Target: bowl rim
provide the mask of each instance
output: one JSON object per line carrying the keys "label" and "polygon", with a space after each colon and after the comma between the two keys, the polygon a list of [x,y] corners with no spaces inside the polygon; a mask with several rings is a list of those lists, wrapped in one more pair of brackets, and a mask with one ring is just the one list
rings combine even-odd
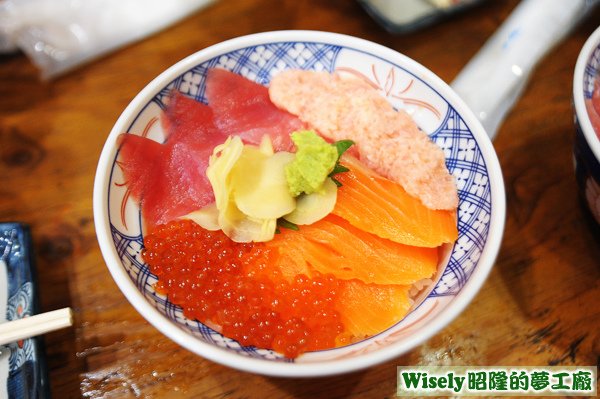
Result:
{"label": "bowl rim", "polygon": [[591,123],[585,104],[583,83],[586,66],[593,52],[600,44],[600,25],[588,38],[582,48],[578,56],[573,77],[573,101],[577,120],[585,138],[587,144],[591,149],[596,159],[600,162],[600,137],[598,137]]}
{"label": "bowl rim", "polygon": [[[500,164],[490,140],[480,122],[462,100],[446,83],[425,67],[397,51],[364,39],[337,33],[309,30],[282,30],[257,33],[230,39],[208,47],[188,56],[166,69],[143,88],[126,107],[111,130],[100,155],[94,183],[93,208],[96,233],[104,260],[113,278],[121,291],[138,312],[159,331],[186,349],[214,362],[247,372],[280,377],[316,377],[340,374],[363,369],[393,359],[419,345],[436,334],[461,313],[478,292],[489,274],[499,251],[503,235],[506,211],[505,189]],[[378,350],[350,358],[302,363],[290,362],[277,362],[244,356],[199,340],[177,326],[151,305],[137,288],[122,265],[113,243],[108,214],[108,198],[106,191],[116,150],[117,136],[127,128],[130,122],[165,85],[202,62],[239,48],[283,41],[308,41],[327,43],[363,50],[385,60],[393,60],[433,87],[448,101],[470,128],[479,146],[488,171],[492,208],[487,239],[477,266],[462,289],[430,323],[426,331],[421,331],[400,342],[392,343],[384,350]]]}

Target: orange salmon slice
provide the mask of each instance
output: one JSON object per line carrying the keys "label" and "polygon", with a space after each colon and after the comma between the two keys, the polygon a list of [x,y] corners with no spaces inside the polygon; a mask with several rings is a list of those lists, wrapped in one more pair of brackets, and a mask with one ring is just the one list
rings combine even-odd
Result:
{"label": "orange salmon slice", "polygon": [[333,274],[337,279],[348,280],[357,279],[365,283],[410,285],[419,280],[433,276],[437,268],[438,252],[436,248],[426,248],[403,245],[377,236],[361,230],[339,217],[329,214],[327,217],[311,225],[300,226],[298,231],[284,229],[272,240],[264,244],[268,247],[276,249],[283,257],[294,260],[293,264],[288,263],[287,272],[283,270],[283,275],[296,273],[302,270],[302,264],[306,264],[322,274]]}
{"label": "orange salmon slice", "polygon": [[354,157],[344,156],[341,163],[351,171],[338,174],[334,177],[343,185],[339,187],[336,205],[332,213],[344,219],[354,226],[365,231],[401,244],[431,248],[455,241],[458,235],[456,210],[433,210],[427,207],[418,199],[410,195],[397,183],[375,174]]}
{"label": "orange salmon slice", "polygon": [[337,300],[337,309],[340,314],[345,330],[342,336],[338,337],[338,344],[342,345],[382,332],[404,318],[411,307],[411,303],[408,293],[411,286],[401,285],[382,285],[366,284],[356,280],[344,281]]}

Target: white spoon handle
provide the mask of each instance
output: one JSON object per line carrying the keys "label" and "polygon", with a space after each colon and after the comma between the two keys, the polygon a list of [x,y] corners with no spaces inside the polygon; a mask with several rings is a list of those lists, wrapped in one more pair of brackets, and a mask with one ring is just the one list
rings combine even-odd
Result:
{"label": "white spoon handle", "polygon": [[522,93],[530,73],[537,63],[554,45],[558,43],[598,0],[524,0],[519,4],[508,18],[457,76],[451,85],[473,111],[482,123],[490,138],[494,138],[498,128],[508,112]]}

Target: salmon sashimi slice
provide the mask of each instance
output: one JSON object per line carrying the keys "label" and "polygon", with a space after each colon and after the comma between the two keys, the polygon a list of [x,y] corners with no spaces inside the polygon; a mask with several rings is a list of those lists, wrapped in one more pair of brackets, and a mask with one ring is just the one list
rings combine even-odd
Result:
{"label": "salmon sashimi slice", "polygon": [[[273,240],[265,243],[268,248],[275,248],[280,252],[301,259],[321,274],[333,274],[337,279],[348,280],[357,279],[366,283],[410,285],[421,279],[432,277],[437,268],[438,252],[436,248],[423,248],[404,245],[377,236],[354,227],[344,219],[330,215],[313,224],[300,226],[299,231],[282,230]],[[301,264],[294,263],[293,270],[301,269]]]}
{"label": "salmon sashimi slice", "polygon": [[269,98],[268,88],[227,70],[216,68],[208,70],[206,84],[206,95],[209,104],[214,113],[215,122],[218,128],[230,135],[238,135],[247,143],[259,145],[264,134],[269,135],[276,151],[290,151],[295,147],[289,135],[293,132],[303,128],[304,124],[295,116],[275,106]]}
{"label": "salmon sashimi slice", "polygon": [[[359,280],[343,280],[337,279],[336,288],[331,287],[336,291],[335,309],[340,315],[340,320],[344,326],[344,331],[336,339],[336,346],[342,346],[381,332],[394,325],[405,317],[413,303],[409,297],[410,285],[390,285],[367,284]],[[264,275],[276,283],[282,280],[291,283],[300,275],[304,275],[311,279],[320,274],[305,261],[303,255],[304,250],[299,246],[286,246],[279,252],[270,249],[262,250],[261,256],[256,259],[251,267],[255,270],[251,275]],[[291,232],[283,234],[295,234]]]}
{"label": "salmon sashimi slice", "polygon": [[333,214],[339,216],[360,229],[402,244],[431,248],[455,241],[458,236],[456,210],[434,210],[427,207],[417,198],[408,194],[400,184],[378,175],[373,172],[352,156],[344,156],[341,163],[351,171],[339,174],[335,177],[342,185],[338,190],[338,195]]}
{"label": "salmon sashimi slice", "polygon": [[337,298],[336,308],[340,314],[345,330],[342,336],[338,337],[338,344],[342,345],[380,333],[404,318],[412,305],[409,295],[410,286],[402,285],[382,285],[368,284],[355,280],[341,282],[341,289]]}
{"label": "salmon sashimi slice", "polygon": [[278,246],[274,248],[276,254],[274,258],[275,259],[270,266],[272,270],[271,273],[280,277],[289,282],[293,280],[298,275],[302,274],[311,277],[314,275],[314,271],[306,261],[303,255],[304,249],[299,245],[297,246]]}

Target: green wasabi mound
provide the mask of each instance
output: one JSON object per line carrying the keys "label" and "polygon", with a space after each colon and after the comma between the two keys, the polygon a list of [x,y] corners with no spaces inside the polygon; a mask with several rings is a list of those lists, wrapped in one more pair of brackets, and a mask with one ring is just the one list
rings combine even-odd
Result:
{"label": "green wasabi mound", "polygon": [[297,131],[291,134],[292,141],[295,143],[297,149],[294,160],[285,166],[285,174],[290,194],[295,197],[303,193],[310,194],[321,190],[326,179],[333,170],[336,164],[339,155],[337,149],[311,130]]}

